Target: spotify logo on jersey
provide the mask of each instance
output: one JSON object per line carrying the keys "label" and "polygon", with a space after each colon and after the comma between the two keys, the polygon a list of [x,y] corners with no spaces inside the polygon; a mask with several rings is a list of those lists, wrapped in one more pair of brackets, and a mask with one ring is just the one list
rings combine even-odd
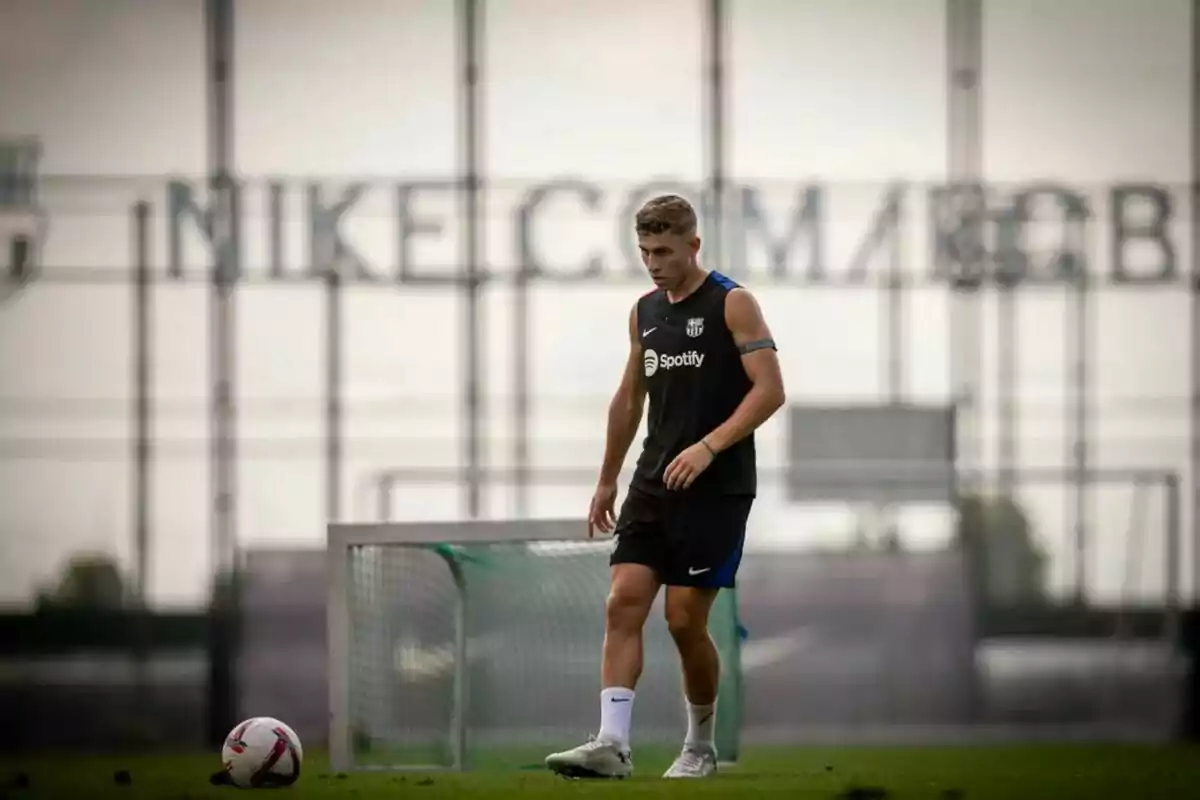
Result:
{"label": "spotify logo on jersey", "polygon": [[644,369],[646,377],[651,377],[657,372],[659,364],[658,354],[653,349],[646,349],[644,353]]}
{"label": "spotify logo on jersey", "polygon": [[654,375],[660,370],[668,370],[683,367],[700,367],[705,359],[705,355],[694,350],[689,351],[675,355],[660,355],[652,349],[646,349],[644,353],[644,369],[646,378]]}

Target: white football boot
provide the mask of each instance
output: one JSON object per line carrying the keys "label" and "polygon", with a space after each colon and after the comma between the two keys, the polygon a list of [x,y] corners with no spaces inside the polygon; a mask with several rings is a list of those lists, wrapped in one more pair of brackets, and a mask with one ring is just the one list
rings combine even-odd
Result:
{"label": "white football boot", "polygon": [[700,778],[709,777],[717,772],[717,755],[714,748],[704,745],[685,745],[681,753],[663,776],[668,779],[679,778]]}
{"label": "white football boot", "polygon": [[552,772],[567,778],[621,779],[632,775],[633,765],[630,750],[621,748],[617,743],[598,737],[591,737],[588,742],[572,749],[547,756],[545,760],[546,765]]}

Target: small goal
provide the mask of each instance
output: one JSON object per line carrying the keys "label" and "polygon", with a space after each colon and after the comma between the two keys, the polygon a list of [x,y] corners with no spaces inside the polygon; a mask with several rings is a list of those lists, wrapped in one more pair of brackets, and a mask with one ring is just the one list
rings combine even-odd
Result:
{"label": "small goal", "polygon": [[[334,770],[462,770],[470,768],[531,768],[540,765],[546,753],[580,744],[598,725],[600,655],[612,540],[588,541],[583,519],[410,523],[331,524],[328,529],[328,608],[331,761]],[[678,748],[686,725],[678,660],[665,625],[661,594],[646,626],[645,664],[634,715],[633,745],[640,751]],[[714,607],[710,628],[723,662],[716,743],[724,762],[738,759],[742,704],[739,627],[736,591],[722,591]]]}

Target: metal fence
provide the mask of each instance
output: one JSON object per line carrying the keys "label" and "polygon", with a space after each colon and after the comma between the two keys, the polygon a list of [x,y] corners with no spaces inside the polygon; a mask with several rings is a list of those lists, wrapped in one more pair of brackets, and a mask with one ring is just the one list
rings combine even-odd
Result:
{"label": "metal fence", "polygon": [[[705,263],[742,279],[759,295],[779,341],[790,397],[801,402],[939,402],[957,407],[960,469],[1022,499],[1050,560],[1048,583],[1054,596],[1107,604],[1195,598],[1200,587],[1200,283],[1196,272],[1198,127],[1194,4],[1164,0],[1153,15],[1090,0],[1039,6],[971,0],[912,0],[902,16],[880,3],[690,0],[584,8],[548,2],[424,4],[355,0],[339,15],[309,4],[282,17],[235,0],[77,2],[20,0],[0,9],[6,87],[0,99],[21,135],[0,148],[0,263],[9,269],[0,302],[0,523],[5,533],[2,584],[18,603],[74,549],[111,550],[152,604],[205,603],[212,575],[231,563],[238,545],[320,540],[326,518],[575,514],[585,505],[602,441],[603,408],[623,355],[622,320],[642,279],[627,227],[637,203],[658,191],[681,191],[702,209]],[[787,462],[778,420],[760,433],[765,489],[757,519],[761,546],[845,547],[862,521],[857,509],[794,506],[779,488]],[[949,536],[944,509],[903,510],[905,547],[938,548]],[[49,67],[78,50],[96,84],[57,84]],[[129,45],[94,53],[81,33],[102,28]],[[1052,107],[1091,90],[1107,99],[1104,111]],[[671,46],[647,40],[646,26],[673,30]],[[539,62],[530,62],[530,29],[542,27]],[[574,102],[574,123],[555,113]]]}
{"label": "metal fence", "polygon": [[[474,482],[483,514],[568,513],[584,504],[603,437],[604,392],[624,353],[616,325],[640,279],[619,234],[626,209],[663,186],[583,184],[558,190],[615,198],[600,209],[544,208],[547,186],[493,186],[485,220],[495,235],[479,285],[482,394],[477,402],[465,397],[462,353],[472,336],[460,327],[463,284],[453,255],[395,262],[396,254],[421,245],[420,229],[393,201],[425,191],[422,220],[451,226],[457,189],[449,185],[277,181],[238,184],[238,299],[238,460],[250,510],[275,493],[308,510],[248,523],[246,538],[295,536],[325,518],[369,518],[381,513],[377,484],[398,481],[420,488],[420,513],[450,516],[470,509],[454,492]],[[1069,476],[1056,502],[1075,544],[1060,556],[1076,565],[1071,584],[1084,592],[1088,554],[1125,548],[1109,512],[1132,513],[1089,477],[1099,469],[1135,476],[1189,476],[1186,324],[1191,297],[1180,262],[1179,188],[1150,183],[1047,189],[1050,207],[1030,212],[1036,187],[885,186],[769,183],[731,187],[724,242],[738,255],[728,269],[760,294],[782,348],[781,357],[796,402],[936,402],[957,406],[959,468],[987,474],[991,487],[1009,491],[1024,473],[1051,470]],[[151,533],[157,507],[203,513],[201,459],[218,459],[199,397],[219,366],[206,358],[212,319],[204,288],[211,197],[193,182],[51,179],[41,187],[41,207],[55,224],[36,277],[3,310],[33,379],[105,366],[89,390],[109,397],[11,396],[2,401],[9,429],[0,450],[24,481],[41,472],[58,493],[100,493],[112,519],[114,496],[128,494],[134,573],[203,539]],[[788,467],[780,419],[761,432],[762,467],[768,473]],[[593,255],[594,269],[546,261],[540,252],[567,242]],[[771,496],[772,515],[809,513]],[[965,271],[962,247],[976,247],[973,277]],[[1196,558],[1191,537],[1183,537],[1180,561]],[[1179,567],[1184,587],[1194,586],[1193,567]],[[969,328],[960,320],[964,304],[973,308]],[[474,437],[475,463],[460,443]],[[679,191],[701,198],[697,187],[679,184]],[[340,254],[332,271],[320,254]]]}
{"label": "metal fence", "polygon": [[[316,535],[324,518],[353,516],[362,488],[387,469],[424,474],[425,510],[442,516],[529,512],[581,501],[619,339],[607,340],[639,279],[625,221],[640,199],[669,188],[689,194],[703,208],[707,263],[740,276],[761,294],[783,342],[793,397],[958,402],[962,468],[993,471],[1001,484],[1027,468],[1069,470],[1076,528],[1087,524],[1086,475],[1095,469],[1170,471],[1192,488],[1196,457],[1196,299],[1189,186],[1150,175],[1096,184],[1049,173],[1021,182],[993,180],[983,157],[1013,145],[983,117],[997,73],[988,68],[1024,37],[1038,38],[1022,12],[966,0],[914,5],[913,55],[941,46],[941,71],[921,73],[942,131],[938,181],[749,180],[745,144],[767,130],[747,81],[761,72],[745,37],[766,19],[797,36],[816,34],[787,9],[716,0],[687,6],[681,23],[691,64],[681,92],[697,91],[688,118],[698,168],[634,179],[556,175],[535,182],[493,175],[500,112],[487,99],[511,96],[496,54],[512,36],[512,12],[465,0],[439,13],[438,22],[456,149],[440,149],[446,168],[399,178],[242,179],[260,144],[238,133],[259,111],[234,101],[260,85],[285,37],[268,40],[260,13],[226,0],[178,6],[169,19],[132,0],[120,4],[127,23],[192,31],[197,71],[181,93],[194,98],[207,160],[193,161],[193,179],[54,177],[54,135],[13,144],[5,216],[14,276],[1,317],[8,339],[4,452],[14,527],[70,529],[77,544],[99,538],[126,558],[139,588],[177,583],[168,561],[228,564],[237,541]],[[869,36],[875,8],[809,4],[816,23],[847,36]],[[58,13],[17,3],[8,14],[52,28],[83,12],[65,1]],[[539,474],[581,470],[575,490],[556,499]],[[347,46],[333,38],[310,39],[299,21],[293,36],[314,54]],[[1113,8],[1079,7],[1062,12],[1101,27]],[[420,29],[429,21],[410,9],[390,21]],[[1184,527],[1195,528],[1195,488],[1181,510]],[[50,510],[46,497],[77,497],[74,511]],[[105,373],[91,384],[62,377],[90,372]],[[510,472],[503,494],[488,474]],[[766,446],[766,470],[784,466]],[[1200,560],[1200,548],[1188,545],[1181,557]],[[1161,12],[1188,19],[1186,6]]]}

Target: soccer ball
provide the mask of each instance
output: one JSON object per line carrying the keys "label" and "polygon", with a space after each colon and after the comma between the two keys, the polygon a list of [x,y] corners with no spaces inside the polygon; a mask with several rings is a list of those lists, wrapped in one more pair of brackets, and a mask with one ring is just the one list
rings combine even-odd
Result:
{"label": "soccer ball", "polygon": [[303,754],[300,739],[289,726],[279,720],[268,717],[253,717],[239,724],[227,736],[222,749],[222,764],[230,783],[242,788],[264,788],[290,786],[299,778]]}

